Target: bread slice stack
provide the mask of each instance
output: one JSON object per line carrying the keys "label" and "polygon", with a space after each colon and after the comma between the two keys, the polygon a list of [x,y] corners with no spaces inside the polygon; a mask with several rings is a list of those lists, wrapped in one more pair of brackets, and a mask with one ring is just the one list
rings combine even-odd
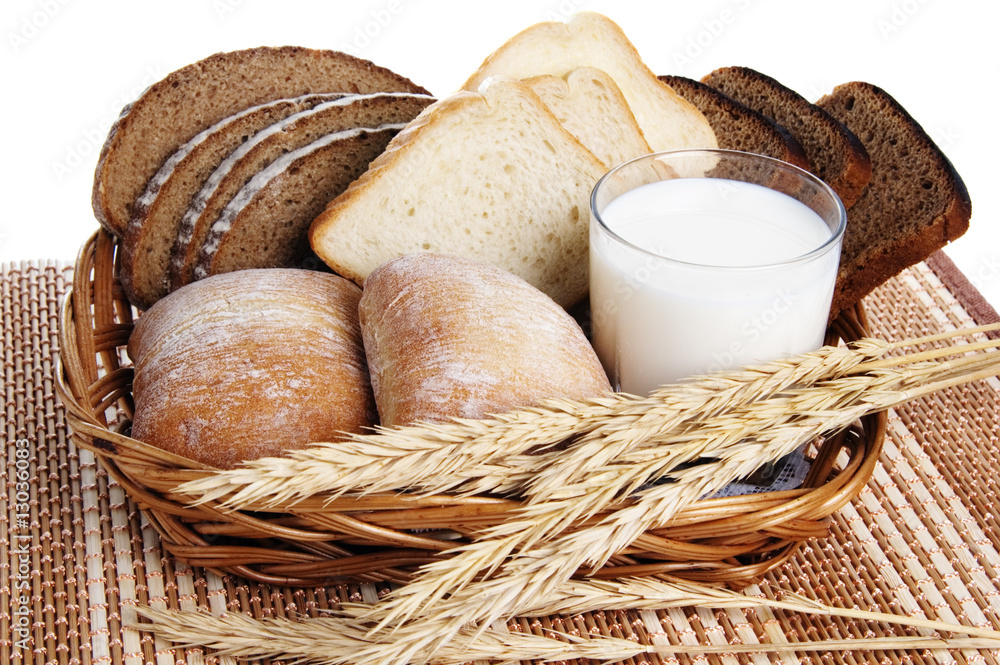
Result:
{"label": "bread slice stack", "polygon": [[772,157],[807,170],[810,169],[810,162],[800,143],[789,131],[772,119],[754,110],[700,81],[677,75],[660,75],[660,80],[670,85],[673,90],[696,106],[705,116],[718,138],[719,148],[760,154]]}
{"label": "bread slice stack", "polygon": [[587,247],[590,191],[598,179],[613,166],[648,152],[684,148],[724,148],[765,154],[814,172],[836,191],[848,211],[848,227],[832,317],[890,277],[965,233],[971,213],[967,190],[954,169],[912,117],[884,91],[865,83],[849,83],[814,104],[769,76],[745,67],[722,67],[697,80],[652,73],[617,25],[599,13],[583,12],[564,22],[543,22],[518,33],[488,57],[455,94],[437,101],[410,80],[347,54],[294,47],[260,48],[218,54],[169,74],[123,110],[99,156],[93,191],[94,214],[105,229],[121,238],[122,285],[133,304],[144,309],[173,290],[210,275],[253,267],[301,267],[315,260],[360,284],[374,268],[405,253],[433,251],[487,261],[518,275],[567,308],[581,302],[588,291]]}
{"label": "bread slice stack", "polygon": [[474,91],[492,76],[506,76],[519,79],[545,74],[563,77],[574,69],[585,66],[603,70],[614,80],[632,111],[648,143],[654,151],[689,148],[712,148],[717,146],[715,134],[700,112],[691,104],[658,79],[644,63],[638,52],[617,24],[599,13],[586,11],[576,14],[566,22],[552,21],[535,24],[514,36],[489,56],[461,87],[466,90]]}
{"label": "bread slice stack", "polygon": [[863,145],[852,132],[823,109],[811,103],[799,94],[771,77],[746,67],[727,67],[718,69],[703,77],[702,82],[759,113],[773,120],[788,131],[801,145],[808,159],[810,170],[829,184],[849,209],[858,198],[871,177],[870,159]]}
{"label": "bread slice stack", "polygon": [[[95,175],[92,202],[95,216],[104,228],[122,239],[122,286],[135,306],[146,308],[185,280],[171,281],[170,270],[183,219],[200,189],[224,160],[257,135],[279,131],[287,140],[281,149],[260,160],[252,173],[242,171],[243,181],[230,180],[227,197],[217,196],[213,211],[218,213],[239,194],[247,198],[246,182],[283,154],[338,132],[347,132],[319,153],[326,156],[291,165],[296,178],[282,177],[291,194],[284,196],[275,185],[268,189],[271,202],[298,199],[295,206],[284,206],[285,214],[244,216],[238,227],[244,230],[250,217],[261,227],[248,235],[257,241],[241,258],[218,264],[263,267],[293,266],[304,259],[305,226],[322,206],[359,174],[401,127],[434,99],[422,87],[387,69],[343,53],[294,47],[261,47],[215,55],[171,73],[126,107],[111,129],[99,157]],[[359,104],[325,127],[317,123],[290,128],[286,121],[342,100],[385,93],[390,102],[374,112]],[[192,275],[195,264],[204,257],[201,244],[188,243],[185,267],[177,274]],[[199,243],[206,241],[213,224],[205,218]],[[312,188],[314,201],[302,201],[302,191]],[[291,219],[292,208],[306,217]],[[219,271],[208,261],[206,274]],[[265,189],[259,178],[255,190]]]}
{"label": "bread slice stack", "polygon": [[163,279],[170,259],[170,252],[176,241],[180,223],[194,196],[217,164],[255,133],[296,113],[343,96],[344,93],[306,95],[289,99],[280,99],[253,106],[225,118],[200,132],[176,149],[147,183],[144,191],[133,204],[131,215],[123,237],[123,260],[126,264],[125,278],[129,283],[128,288],[138,302],[151,303],[165,295],[167,285]]}
{"label": "bread slice stack", "polygon": [[[253,134],[221,161],[203,182],[201,188],[190,200],[187,209],[181,218],[174,245],[171,251],[170,287],[174,289],[218,271],[212,269],[213,255],[223,233],[231,227],[232,210],[225,210],[236,199],[245,199],[262,185],[261,171],[273,175],[278,168],[269,168],[275,161],[288,153],[302,149],[317,141],[363,127],[386,138],[378,144],[381,151],[394,133],[387,135],[378,128],[391,127],[397,131],[431,102],[428,96],[409,93],[373,93],[347,95],[289,116]],[[309,222],[328,200],[342,191],[351,180],[345,180],[342,187],[327,188],[317,185],[317,198],[324,199],[305,223]],[[334,167],[341,179],[358,175],[355,168]],[[377,153],[358,165],[362,171]],[[321,180],[328,174],[318,173],[315,177]],[[278,227],[284,220],[275,220],[274,228]],[[245,191],[254,177],[255,185]]]}
{"label": "bread slice stack", "polygon": [[[641,153],[678,148],[724,148],[765,154],[813,172],[837,193],[849,213],[831,319],[893,275],[963,234],[971,214],[966,189],[937,147],[893,98],[860,83],[814,104],[775,79],[746,67],[726,67],[712,72],[699,81],[673,76],[653,76],[616,25],[597,13],[583,12],[565,23],[540,23],[518,34],[491,55],[463,86],[464,92],[433,105],[391,143],[386,154],[315,219],[309,231],[313,249],[332,269],[361,283],[373,268],[401,254],[423,251],[447,252],[494,262],[528,281],[568,308],[581,300],[589,287],[585,265],[587,200],[581,194],[594,185],[599,166],[565,141],[570,134],[606,169]],[[865,112],[856,111],[854,99],[866,99]]]}
{"label": "bread slice stack", "polygon": [[566,308],[580,302],[588,292],[589,195],[598,178],[618,163],[659,149],[685,147],[716,148],[716,135],[702,113],[652,74],[617,26],[599,14],[583,12],[566,23],[541,23],[513,37],[482,64],[460,91],[433,104],[391,141],[385,153],[372,163],[367,172],[327,206],[310,227],[311,248],[334,271],[362,283],[372,270],[391,259],[413,252],[447,253],[489,262],[524,279]]}
{"label": "bread slice stack", "polygon": [[588,202],[591,189],[607,167],[565,129],[526,83],[498,77],[477,92],[458,92],[434,103],[392,140],[384,153],[313,221],[309,235],[313,250],[337,273],[361,283],[372,270],[391,259],[414,252],[432,252],[485,261],[517,275],[565,307],[582,299],[587,292]]}

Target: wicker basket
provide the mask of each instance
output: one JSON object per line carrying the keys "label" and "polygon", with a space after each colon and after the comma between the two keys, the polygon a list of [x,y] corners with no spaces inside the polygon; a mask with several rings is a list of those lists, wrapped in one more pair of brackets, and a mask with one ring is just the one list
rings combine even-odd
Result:
{"label": "wicker basket", "polygon": [[[191,507],[176,489],[181,483],[214,473],[199,463],[164,452],[127,436],[133,412],[131,389],[132,373],[125,351],[135,312],[123,294],[118,281],[116,240],[100,230],[80,249],[72,285],[61,310],[60,355],[57,389],[67,412],[74,443],[93,452],[112,478],[123,487],[159,533],[163,547],[179,561],[267,583],[316,586],[343,580],[406,582],[420,565],[434,560],[475,531],[503,521],[520,503],[503,498],[438,496],[417,501],[385,495],[327,501],[320,497],[297,503],[286,512],[230,511],[211,503]],[[885,413],[868,416],[840,435],[825,439],[815,452],[809,475],[800,489],[728,498],[704,499],[686,509],[667,526],[648,533],[593,574],[600,577],[666,573],[698,581],[740,583],[753,580],[787,560],[803,542],[828,534],[828,518],[859,493],[874,469],[885,433]],[[856,339],[867,333],[867,320],[859,306],[838,319],[830,329],[828,342]],[[429,538],[409,530],[415,523],[426,529],[453,530],[458,541]]]}

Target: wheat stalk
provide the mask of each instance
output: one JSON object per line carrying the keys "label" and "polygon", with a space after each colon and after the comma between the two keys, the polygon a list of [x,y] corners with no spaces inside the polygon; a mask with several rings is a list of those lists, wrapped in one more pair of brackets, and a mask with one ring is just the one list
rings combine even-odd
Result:
{"label": "wheat stalk", "polygon": [[[609,663],[647,654],[672,655],[692,655],[750,653],[787,653],[817,651],[948,649],[1000,649],[1000,637],[950,638],[919,636],[863,638],[809,642],[708,645],[644,645],[625,639],[602,635],[585,638],[552,632],[545,635],[465,628],[456,642],[437,651],[426,661],[439,665],[462,665],[474,661],[491,661],[511,665],[525,661],[552,661],[579,659],[589,659]],[[201,612],[178,612],[145,607],[137,612],[156,623],[138,626],[157,633],[182,647],[208,647],[223,655],[239,658],[294,658],[293,662],[326,665],[365,661],[355,659],[357,646],[368,644],[363,636],[335,619],[313,618],[303,622],[277,618],[258,620],[239,614],[216,616]]]}
{"label": "wheat stalk", "polygon": [[[652,652],[663,654],[723,654],[741,652],[878,649],[971,648],[1000,648],[1000,631],[924,619],[828,606],[793,593],[780,600],[749,596],[731,590],[678,581],[669,582],[650,578],[613,582],[574,581],[563,587],[547,602],[530,608],[528,615],[572,614],[605,610],[659,610],[681,607],[761,609],[767,608],[872,621],[970,636],[976,641],[925,636],[857,639],[804,643],[729,645],[640,645],[630,641],[601,637],[585,641],[549,631],[546,636],[527,635],[491,629],[480,632],[465,626],[451,645],[423,657],[434,663],[464,663],[474,659],[510,662],[525,660],[590,658],[613,661]],[[292,658],[299,662],[322,663],[365,662],[356,660],[357,652],[378,640],[367,633],[359,618],[365,613],[359,605],[344,605],[341,616],[262,620],[236,614],[217,616],[202,612],[179,612],[140,607],[138,613],[153,622],[134,625],[139,629],[156,633],[180,646],[212,648],[222,654],[245,658]]]}
{"label": "wheat stalk", "polygon": [[549,598],[540,599],[525,613],[530,616],[573,615],[597,611],[620,610],[624,611],[653,610],[694,607],[713,609],[755,609],[766,608],[812,615],[826,616],[882,623],[938,632],[947,632],[991,639],[1000,639],[1000,631],[933,620],[917,616],[904,616],[881,612],[831,606],[795,593],[784,591],[781,599],[747,595],[727,588],[670,578],[639,577],[619,580],[570,580]]}

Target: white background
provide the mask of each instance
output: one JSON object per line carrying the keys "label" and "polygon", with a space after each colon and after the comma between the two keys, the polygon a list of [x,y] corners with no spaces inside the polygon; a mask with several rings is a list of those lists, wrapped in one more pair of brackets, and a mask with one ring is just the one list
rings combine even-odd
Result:
{"label": "white background", "polygon": [[99,146],[123,104],[171,71],[216,52],[261,45],[296,45],[344,50],[386,66],[442,96],[456,89],[487,55],[510,36],[532,24],[586,10],[603,12],[621,26],[654,72],[700,77],[718,66],[745,65],[768,73],[813,101],[842,81],[866,80],[881,86],[899,100],[948,154],[970,189],[974,208],[971,230],[946,251],[995,306],[1000,308],[1000,198],[996,181],[998,153],[996,90],[1000,77],[1000,3],[957,0],[861,0],[818,2],[799,0],[728,0],[645,2],[626,0],[509,0],[486,2],[435,0],[359,0],[348,2],[289,0],[183,0],[168,2],[110,0],[4,0],[0,8],[0,65],[5,154],[0,161],[0,261],[46,258],[72,259],[82,241],[97,227],[90,208],[90,187]]}

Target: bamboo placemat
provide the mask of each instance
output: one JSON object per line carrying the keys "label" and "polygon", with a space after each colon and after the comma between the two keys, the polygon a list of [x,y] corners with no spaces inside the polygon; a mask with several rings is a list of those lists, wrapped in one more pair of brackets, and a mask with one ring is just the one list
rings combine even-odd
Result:
{"label": "bamboo placemat", "polygon": [[[72,279],[69,265],[33,263],[2,264],[2,294],[5,440],[0,505],[0,663],[151,663],[155,664],[233,662],[195,649],[181,650],[128,628],[136,605],[246,613],[257,618],[316,614],[343,601],[375,601],[379,588],[342,585],[309,589],[268,586],[185,566],[165,555],[144,516],[87,452],[71,444],[54,390],[59,300]],[[892,411],[881,462],[866,490],[834,518],[829,538],[808,544],[788,565],[748,591],[773,596],[791,590],[831,605],[923,616],[970,625],[1000,627],[1000,514],[997,489],[1000,472],[1000,382],[994,379],[939,393]],[[902,629],[850,620],[766,611],[688,611],[599,612],[578,616],[519,619],[507,627],[542,634],[545,630],[612,635],[654,643],[746,644],[862,638],[899,635]],[[997,315],[942,253],[886,284],[865,301],[878,337],[898,339],[998,320]],[[634,662],[867,663],[1000,662],[1000,652],[871,652],[860,642],[857,651],[685,658],[656,657]]]}

